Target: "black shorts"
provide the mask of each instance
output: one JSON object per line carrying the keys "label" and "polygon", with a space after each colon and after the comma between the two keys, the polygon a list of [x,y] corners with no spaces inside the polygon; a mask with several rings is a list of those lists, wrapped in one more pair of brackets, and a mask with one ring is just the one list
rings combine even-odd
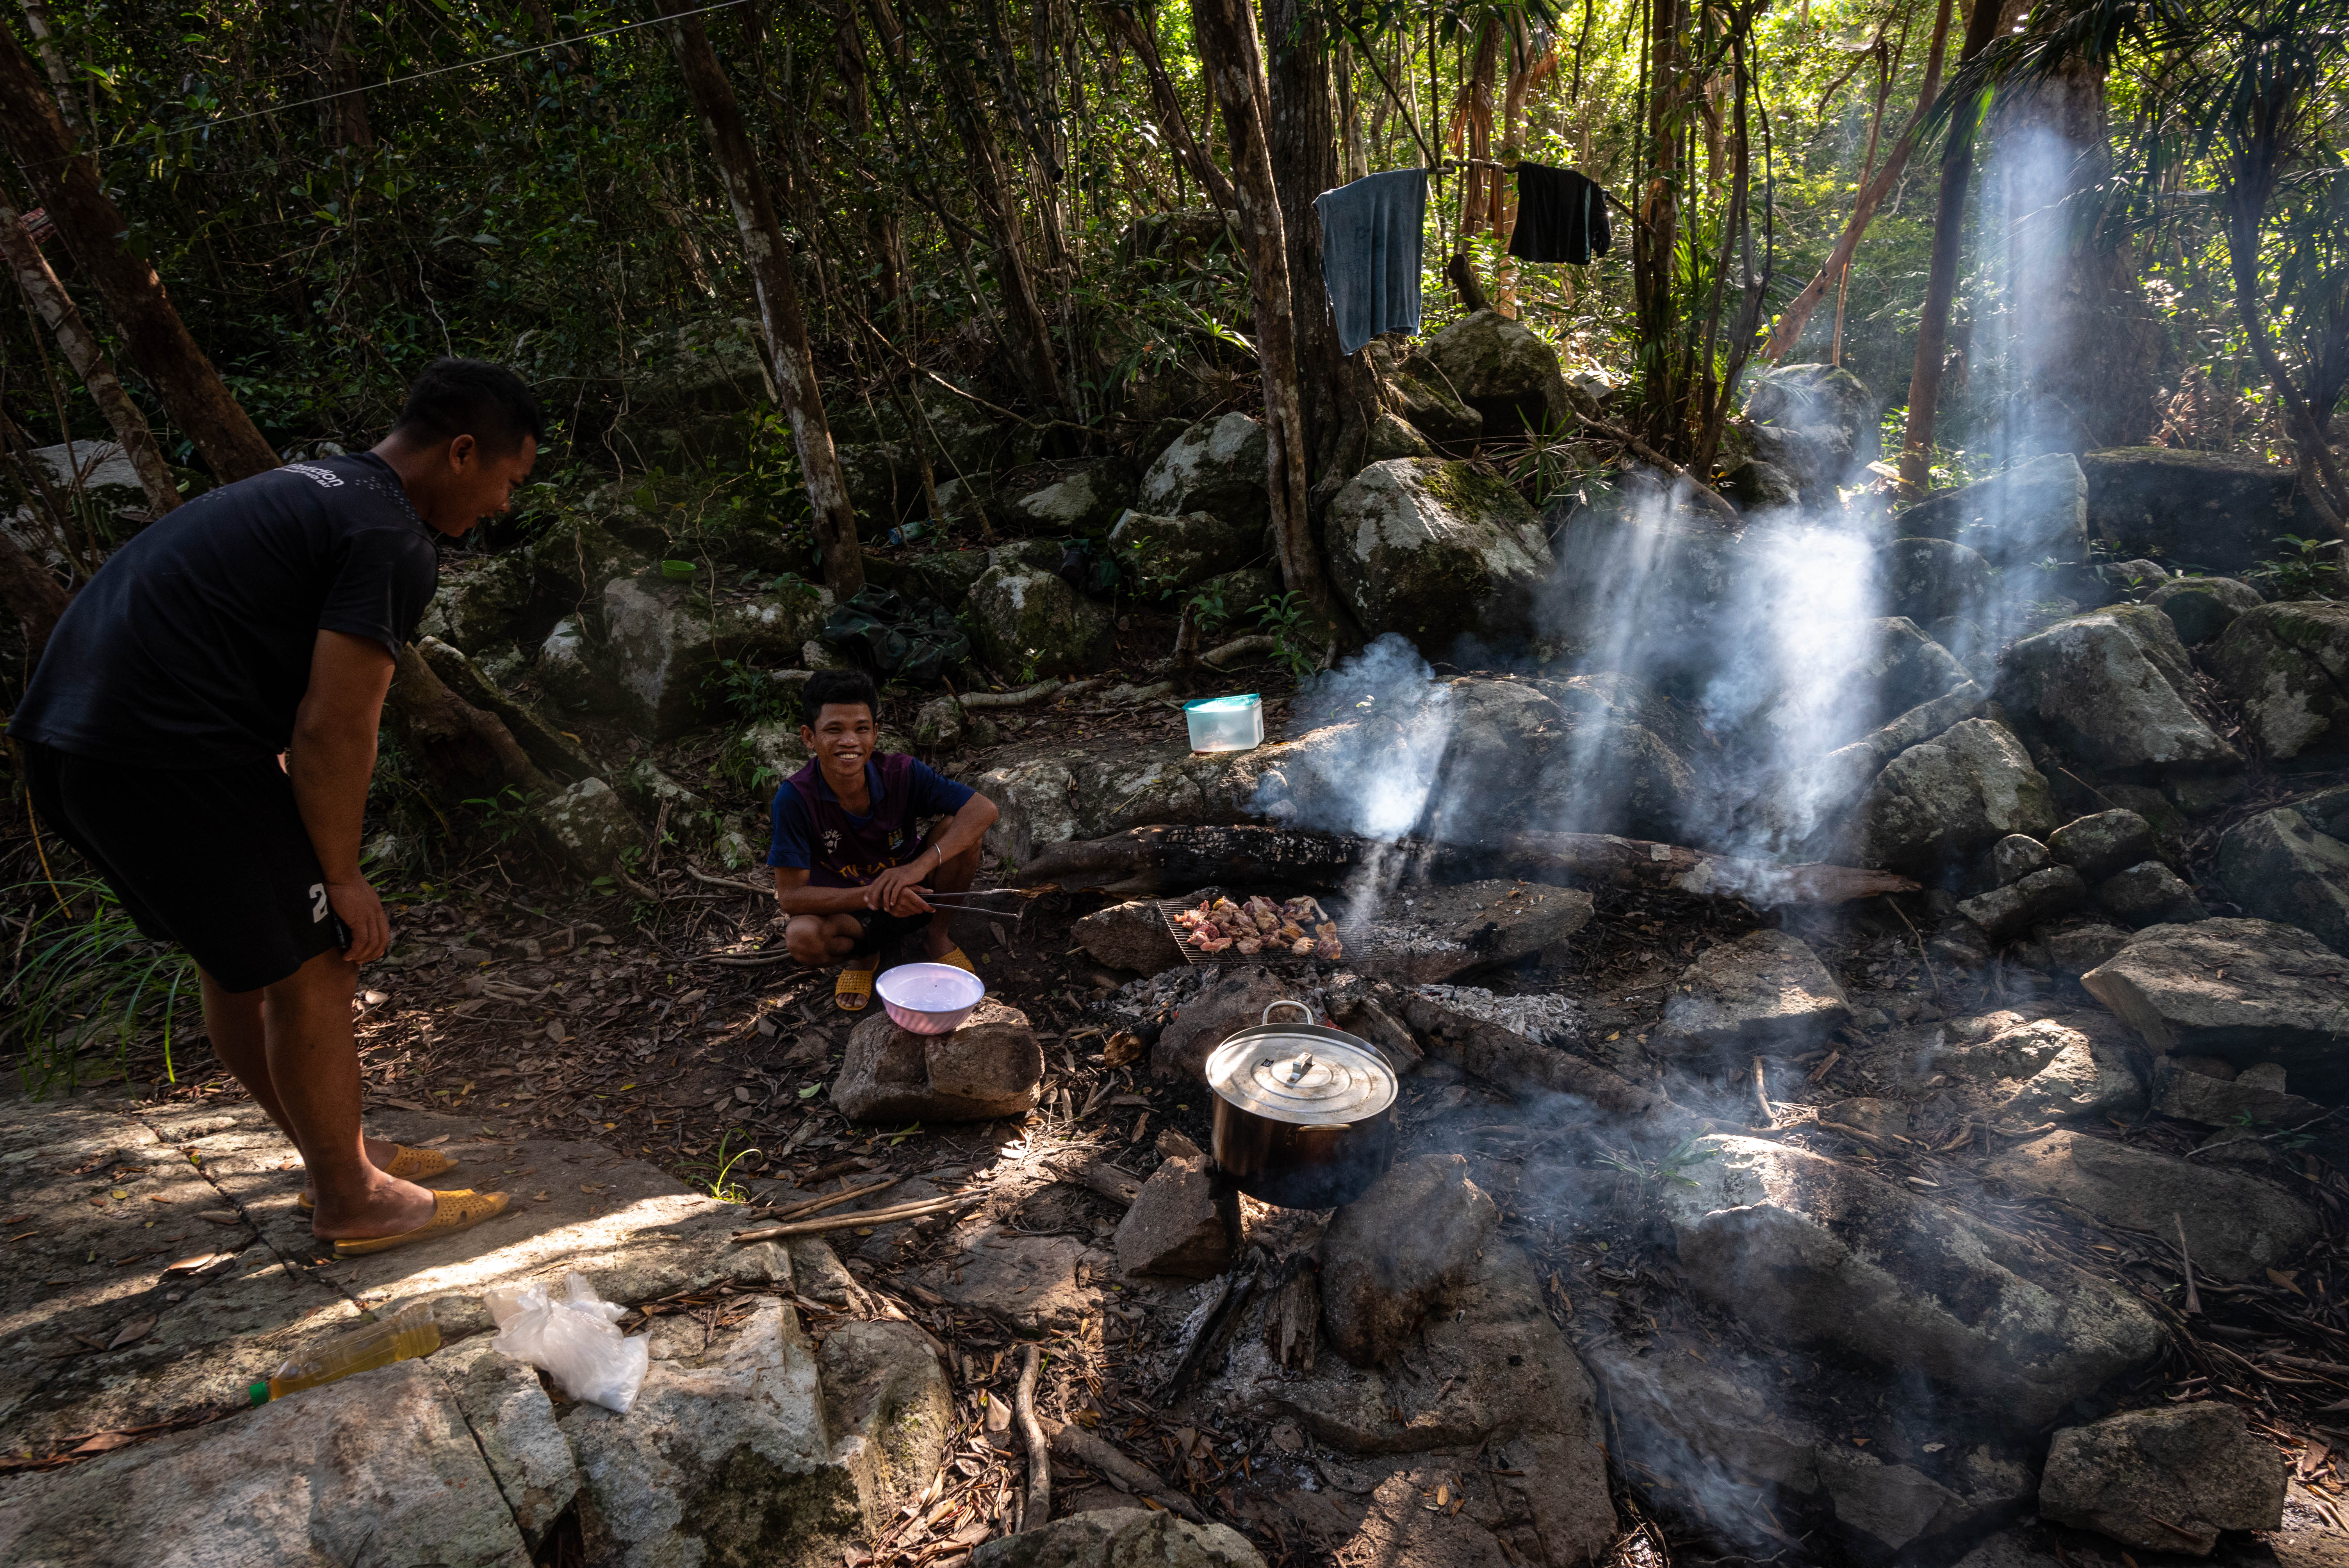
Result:
{"label": "black shorts", "polygon": [[935,915],[926,913],[912,916],[899,916],[876,910],[864,909],[852,912],[862,925],[862,932],[851,951],[851,956],[865,956],[880,952],[903,938],[927,928]]}
{"label": "black shorts", "polygon": [[290,781],[274,759],[222,769],[182,770],[130,767],[81,758],[34,742],[18,742],[40,830],[65,840],[103,877],[141,932],[151,939],[177,942],[217,985],[231,993],[251,992],[284,979],[320,953],[347,948],[348,934],[328,905],[323,872],[296,806]]}

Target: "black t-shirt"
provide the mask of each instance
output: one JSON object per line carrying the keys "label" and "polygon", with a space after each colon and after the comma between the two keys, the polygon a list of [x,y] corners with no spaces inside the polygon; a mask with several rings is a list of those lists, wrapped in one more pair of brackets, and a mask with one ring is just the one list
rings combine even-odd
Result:
{"label": "black t-shirt", "polygon": [[370,453],[293,464],[205,493],[150,525],[114,553],[74,599],[53,632],[9,731],[78,756],[163,769],[218,769],[270,758],[287,748],[297,707],[307,688],[316,632],[326,629],[378,641],[397,658],[438,586],[436,537],[410,506],[394,471]]}

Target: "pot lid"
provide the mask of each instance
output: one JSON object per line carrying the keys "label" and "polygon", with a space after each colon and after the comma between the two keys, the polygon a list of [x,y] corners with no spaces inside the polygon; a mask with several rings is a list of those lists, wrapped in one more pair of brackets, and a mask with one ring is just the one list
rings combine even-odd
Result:
{"label": "pot lid", "polygon": [[1206,1078],[1215,1092],[1237,1109],[1282,1123],[1304,1126],[1348,1125],[1375,1117],[1392,1104],[1399,1089],[1394,1074],[1374,1047],[1341,1031],[1319,1026],[1288,1025],[1250,1027],[1229,1037],[1209,1056]]}

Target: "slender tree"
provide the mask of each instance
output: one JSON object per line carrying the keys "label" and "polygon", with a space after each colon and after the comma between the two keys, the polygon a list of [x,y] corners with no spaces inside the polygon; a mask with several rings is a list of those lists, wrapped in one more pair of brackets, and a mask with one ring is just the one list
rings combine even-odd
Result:
{"label": "slender tree", "polygon": [[847,598],[865,586],[856,520],[825,415],[791,260],[761,170],[752,151],[732,89],[698,15],[683,15],[688,0],[665,0],[670,36],[688,93],[710,141],[720,181],[735,216],[755,294],[772,377],[793,433],[802,477],[812,508],[826,583],[839,600]]}
{"label": "slender tree", "polygon": [[184,325],[154,268],[120,242],[131,226],[103,190],[91,160],[80,153],[39,70],[10,27],[0,26],[0,139],[29,178],[67,248],[110,312],[125,350],[167,410],[223,483],[275,467],[277,456],[232,396]]}

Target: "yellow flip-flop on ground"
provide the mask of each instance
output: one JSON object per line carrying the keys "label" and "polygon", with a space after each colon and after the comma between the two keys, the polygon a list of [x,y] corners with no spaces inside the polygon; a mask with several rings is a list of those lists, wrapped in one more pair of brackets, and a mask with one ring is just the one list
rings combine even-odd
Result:
{"label": "yellow flip-flop on ground", "polygon": [[[460,1161],[436,1151],[396,1144],[396,1153],[390,1164],[384,1168],[386,1173],[398,1179],[421,1183],[451,1169]],[[297,1199],[297,1207],[304,1212],[313,1212],[316,1206],[314,1195],[305,1190]]]}
{"label": "yellow flip-flop on ground", "polygon": [[861,1012],[868,1006],[880,961],[877,954],[861,965],[853,961],[843,967],[835,985],[835,1005],[841,1011]]}
{"label": "yellow flip-flop on ground", "polygon": [[966,954],[957,945],[950,948],[947,954],[928,961],[962,969],[976,974],[975,966]]}
{"label": "yellow flip-flop on ground", "polygon": [[336,1257],[351,1257],[367,1254],[434,1239],[470,1228],[504,1211],[511,1201],[507,1193],[480,1193],[468,1190],[436,1191],[434,1219],[413,1230],[389,1236],[334,1242]]}

